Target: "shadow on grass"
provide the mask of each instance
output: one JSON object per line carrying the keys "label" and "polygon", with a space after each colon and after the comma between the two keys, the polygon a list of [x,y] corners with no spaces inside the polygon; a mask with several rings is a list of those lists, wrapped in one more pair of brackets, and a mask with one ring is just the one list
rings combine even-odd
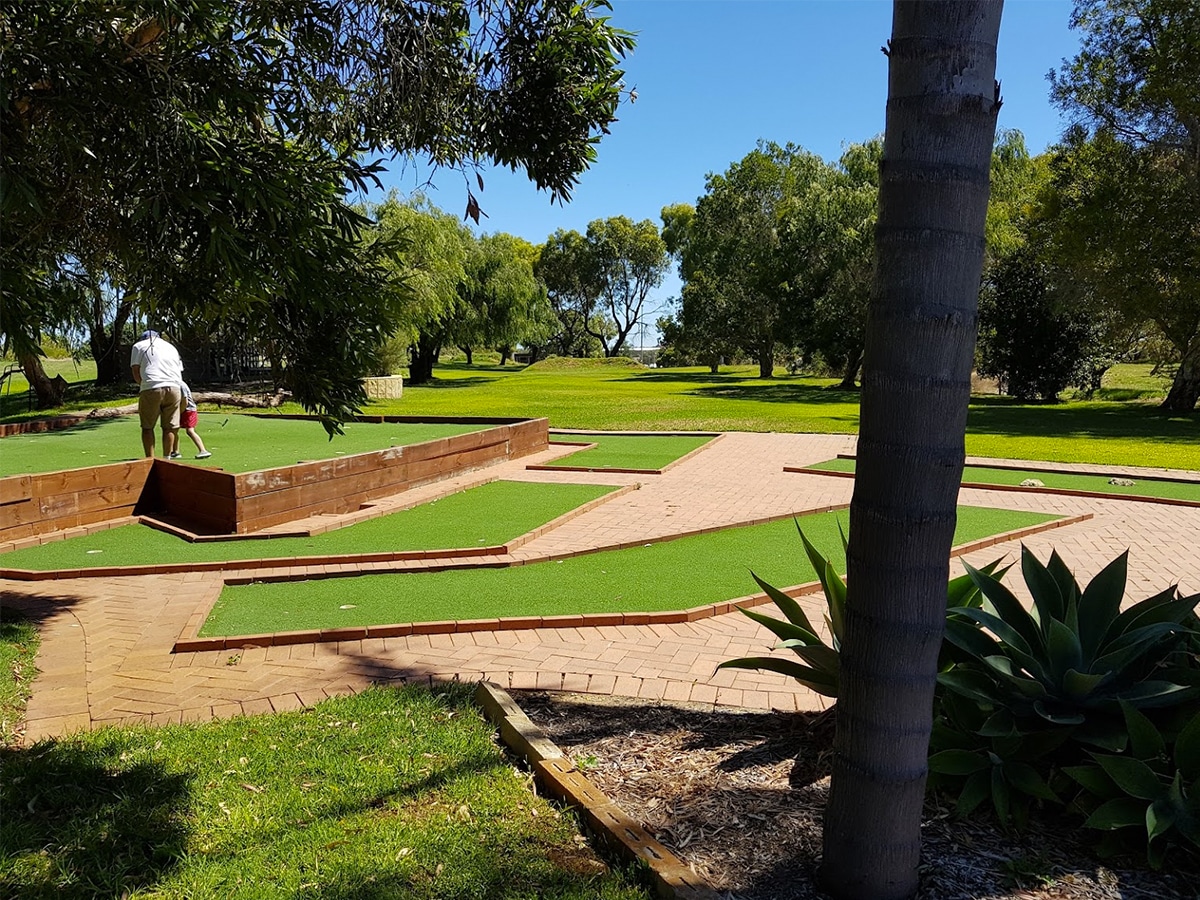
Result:
{"label": "shadow on grass", "polygon": [[1153,404],[1139,403],[1104,404],[1100,403],[1067,403],[1051,405],[1024,405],[1008,398],[994,397],[974,397],[968,415],[968,434],[1047,436],[1081,435],[1104,438],[1193,440],[1200,442],[1200,415],[1194,413],[1189,416],[1163,412]]}
{"label": "shadow on grass", "polygon": [[25,750],[0,750],[0,767],[5,775],[0,786],[0,804],[4,811],[0,828],[0,895],[7,897],[48,898],[119,897],[150,888],[176,867],[186,848],[184,817],[189,791],[189,776],[171,773],[152,761],[137,762],[114,771],[116,760],[107,761],[92,750],[68,743],[46,742]]}
{"label": "shadow on grass", "polygon": [[486,384],[493,383],[501,379],[494,377],[475,376],[463,378],[439,379],[435,376],[433,379],[419,384],[406,383],[405,388],[423,388],[452,389],[476,387]]}
{"label": "shadow on grass", "polygon": [[844,404],[858,405],[860,398],[859,392],[839,389],[834,385],[830,386],[778,381],[779,382],[745,384],[729,386],[701,387],[688,392],[692,395],[722,400],[750,401],[799,405]]}

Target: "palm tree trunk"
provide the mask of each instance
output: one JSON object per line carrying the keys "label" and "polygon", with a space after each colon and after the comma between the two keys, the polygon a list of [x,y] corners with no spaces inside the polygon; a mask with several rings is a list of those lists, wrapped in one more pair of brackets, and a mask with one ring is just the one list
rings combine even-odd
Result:
{"label": "palm tree trunk", "polygon": [[848,598],[831,788],[824,829],[823,887],[839,900],[892,900],[914,896],[918,885],[920,827],[937,660],[944,625],[946,584],[961,472],[989,187],[989,166],[999,103],[993,74],[1002,0],[896,0],[890,53],[889,91],[876,240],[877,268],[868,317],[855,485],[850,515]]}

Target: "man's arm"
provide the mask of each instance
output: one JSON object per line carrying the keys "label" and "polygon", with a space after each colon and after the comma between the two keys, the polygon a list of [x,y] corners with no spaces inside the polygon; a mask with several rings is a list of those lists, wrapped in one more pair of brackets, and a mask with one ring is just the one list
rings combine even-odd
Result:
{"label": "man's arm", "polygon": [[142,380],[141,373],[141,367],[137,363],[131,366],[132,375],[134,382],[140,384]]}

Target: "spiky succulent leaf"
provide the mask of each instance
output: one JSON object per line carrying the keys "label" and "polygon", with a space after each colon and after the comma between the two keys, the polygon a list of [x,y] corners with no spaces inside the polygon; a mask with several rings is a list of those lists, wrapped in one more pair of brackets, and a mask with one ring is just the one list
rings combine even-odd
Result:
{"label": "spiky succulent leaf", "polygon": [[1112,561],[1092,579],[1082,593],[1079,603],[1079,635],[1085,658],[1089,661],[1095,657],[1108,630],[1119,613],[1127,582],[1128,551],[1125,551]]}
{"label": "spiky succulent leaf", "polygon": [[1045,637],[1050,621],[1065,620],[1066,602],[1058,583],[1050,572],[1024,544],[1021,551],[1021,566],[1023,577],[1030,590],[1033,599],[1035,615]]}
{"label": "spiky succulent leaf", "polygon": [[1093,754],[1093,757],[1120,789],[1130,796],[1147,801],[1152,801],[1166,795],[1166,787],[1160,780],[1158,775],[1142,760],[1127,757]]}
{"label": "spiky succulent leaf", "polygon": [[1028,654],[1034,648],[1041,648],[1043,644],[1038,626],[1021,603],[1007,588],[994,578],[985,574],[964,562],[964,566],[985,597],[985,602],[990,605],[998,618],[1019,635],[1021,649]]}
{"label": "spiky succulent leaf", "polygon": [[771,657],[748,657],[721,662],[717,668],[736,668],[773,671],[792,678],[821,695],[836,698],[838,686],[837,680],[826,673],[790,660]]}
{"label": "spiky succulent leaf", "polygon": [[1149,762],[1156,759],[1165,752],[1166,743],[1162,735],[1152,722],[1131,703],[1123,698],[1119,702],[1129,736],[1131,754],[1134,758]]}
{"label": "spiky succulent leaf", "polygon": [[744,608],[739,608],[744,615],[767,628],[774,634],[782,640],[797,640],[809,644],[819,644],[823,643],[817,635],[804,626],[770,616],[752,609]]}
{"label": "spiky succulent leaf", "polygon": [[1174,746],[1174,762],[1177,769],[1187,780],[1192,781],[1200,779],[1200,713],[1196,713],[1190,720],[1177,737]]}
{"label": "spiky succulent leaf", "polygon": [[1047,653],[1051,676],[1055,682],[1061,683],[1066,673],[1073,670],[1078,671],[1083,667],[1082,652],[1078,635],[1058,619],[1050,619],[1045,628],[1047,643]]}
{"label": "spiky succulent leaf", "polygon": [[1104,803],[1094,811],[1084,823],[1084,827],[1102,830],[1112,830],[1125,827],[1144,827],[1147,803],[1130,797],[1118,797]]}
{"label": "spiky succulent leaf", "polygon": [[815,635],[816,630],[798,602],[787,594],[764,581],[751,571],[751,576],[759,586],[770,598],[790,622],[801,627]]}
{"label": "spiky succulent leaf", "polygon": [[947,749],[934,754],[929,757],[928,764],[930,771],[941,774],[956,775],[968,775],[988,768],[991,764],[987,757],[981,753],[969,750]]}
{"label": "spiky succulent leaf", "polygon": [[1058,802],[1060,798],[1056,795],[1038,772],[1030,764],[1020,761],[1007,761],[1003,766],[1005,778],[1015,788],[1032,797]]}

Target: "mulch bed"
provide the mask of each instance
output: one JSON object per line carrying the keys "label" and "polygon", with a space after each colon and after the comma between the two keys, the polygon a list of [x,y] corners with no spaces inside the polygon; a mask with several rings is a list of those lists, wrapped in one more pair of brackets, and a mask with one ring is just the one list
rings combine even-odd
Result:
{"label": "mulch bed", "polygon": [[[833,727],[833,716],[731,711],[700,704],[672,704],[586,695],[513,691],[513,695],[529,717],[585,771],[589,779],[703,877],[728,900],[817,900],[812,877],[820,857],[822,816],[827,797]],[[924,828],[921,900],[1169,900],[1200,897],[1200,867],[1176,852],[1161,873],[1146,868],[1136,860],[1099,861],[1086,848],[1092,837],[1066,821],[1037,821],[1022,835],[1007,834],[983,815],[957,821],[946,808],[930,803]]]}

